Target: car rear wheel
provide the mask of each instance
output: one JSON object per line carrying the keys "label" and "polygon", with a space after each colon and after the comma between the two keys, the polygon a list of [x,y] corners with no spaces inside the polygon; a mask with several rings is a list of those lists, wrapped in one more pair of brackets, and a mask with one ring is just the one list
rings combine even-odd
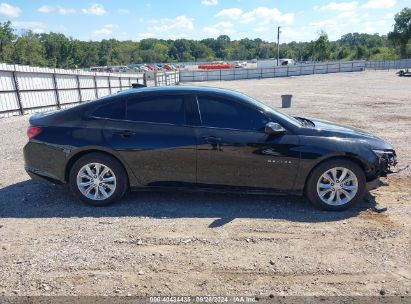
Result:
{"label": "car rear wheel", "polygon": [[73,193],[82,201],[87,204],[95,206],[105,206],[119,200],[124,194],[127,188],[127,175],[123,167],[119,161],[114,158],[102,153],[91,153],[82,157],[75,162],[70,172],[70,187]]}
{"label": "car rear wheel", "polygon": [[331,210],[335,211],[348,209],[362,199],[365,188],[365,176],[363,171],[358,165],[351,161],[340,159],[334,159],[321,164],[314,169],[309,178],[306,185],[306,194],[309,200],[318,208],[326,210]]}

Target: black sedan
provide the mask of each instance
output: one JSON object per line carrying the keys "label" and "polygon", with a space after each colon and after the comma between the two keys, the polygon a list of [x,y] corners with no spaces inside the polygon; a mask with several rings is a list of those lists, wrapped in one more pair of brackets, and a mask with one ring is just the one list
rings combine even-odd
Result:
{"label": "black sedan", "polygon": [[25,168],[31,177],[69,185],[72,191],[85,203],[98,206],[106,205],[120,199],[128,189],[177,189],[250,192],[257,193],[282,193],[305,194],[314,205],[322,209],[335,210],[346,209],[361,199],[367,182],[386,175],[396,163],[396,155],[391,145],[379,138],[365,132],[324,121],[285,115],[248,96],[232,91],[214,88],[181,86],[177,87],[145,88],[132,89],[80,105],[70,109],[31,117],[28,132],[29,141],[24,148]]}

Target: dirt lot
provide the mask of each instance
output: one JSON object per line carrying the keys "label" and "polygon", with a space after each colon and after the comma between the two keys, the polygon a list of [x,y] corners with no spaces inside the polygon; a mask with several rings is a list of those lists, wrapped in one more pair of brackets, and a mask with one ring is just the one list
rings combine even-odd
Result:
{"label": "dirt lot", "polygon": [[[411,295],[411,202],[411,169],[383,180],[384,186],[371,192],[365,200],[353,210],[340,213],[316,211],[303,198],[204,194],[135,193],[127,196],[121,203],[105,208],[93,208],[84,206],[77,202],[64,187],[43,185],[30,181],[23,168],[22,148],[26,141],[27,116],[0,120],[0,280],[0,295],[250,295],[380,295]],[[361,128],[379,135],[392,143],[398,151],[401,168],[411,163],[411,78],[399,78],[392,72],[371,72],[320,75],[260,80],[205,83],[200,84],[236,89],[279,108],[281,94],[293,94],[293,106],[285,112],[321,118]]]}

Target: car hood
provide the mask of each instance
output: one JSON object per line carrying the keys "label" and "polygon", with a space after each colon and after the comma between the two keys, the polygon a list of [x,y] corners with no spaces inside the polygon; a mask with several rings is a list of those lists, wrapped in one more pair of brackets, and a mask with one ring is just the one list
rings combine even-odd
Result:
{"label": "car hood", "polygon": [[305,118],[313,122],[315,126],[310,128],[312,135],[327,137],[335,137],[343,139],[354,139],[359,141],[368,143],[372,149],[392,149],[392,146],[387,142],[379,137],[362,130],[350,127],[319,119]]}

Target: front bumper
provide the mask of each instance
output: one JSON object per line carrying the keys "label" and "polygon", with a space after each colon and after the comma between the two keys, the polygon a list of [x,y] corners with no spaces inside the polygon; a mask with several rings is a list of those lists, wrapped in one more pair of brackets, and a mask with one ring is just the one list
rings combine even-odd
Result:
{"label": "front bumper", "polygon": [[376,175],[371,178],[367,178],[367,182],[366,186],[367,190],[372,190],[377,188],[385,184],[385,183],[380,180],[379,177],[385,177],[389,174],[396,173],[391,170],[391,168],[396,166],[397,164],[397,158],[396,154],[394,150],[389,150],[391,151],[385,151],[385,153],[379,157],[378,164],[378,169]]}
{"label": "front bumper", "polygon": [[385,177],[389,174],[394,173],[391,169],[396,166],[398,162],[396,154],[394,150],[387,150],[383,154],[379,156],[379,176]]}

